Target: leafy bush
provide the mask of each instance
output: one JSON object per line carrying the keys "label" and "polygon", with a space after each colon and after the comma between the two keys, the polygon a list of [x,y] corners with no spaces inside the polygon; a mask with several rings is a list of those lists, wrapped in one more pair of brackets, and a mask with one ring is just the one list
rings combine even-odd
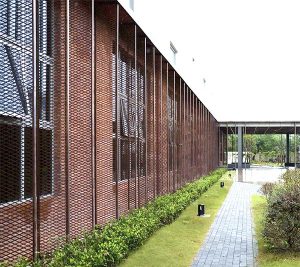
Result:
{"label": "leafy bush", "polygon": [[274,188],[275,184],[273,183],[268,182],[264,184],[263,184],[261,188],[261,192],[268,198],[271,194]]}
{"label": "leafy bush", "polygon": [[[40,262],[30,265],[35,267],[44,266],[50,267],[75,266],[114,266],[127,256],[132,251],[140,246],[159,228],[174,221],[189,204],[194,201],[204,192],[221,178],[227,170],[219,169],[210,174],[194,182],[189,183],[174,193],[161,196],[150,202],[144,207],[134,210],[129,214],[98,228],[91,232],[87,233],[82,237],[74,240],[68,243],[54,251],[51,257],[45,258]],[[18,266],[19,267],[28,266],[28,262]]]}
{"label": "leafy bush", "polygon": [[296,251],[300,251],[300,172],[298,171],[288,171],[283,176],[283,183],[275,186],[269,198],[268,197],[267,207],[264,230],[263,231],[263,235],[267,243],[269,248]]}

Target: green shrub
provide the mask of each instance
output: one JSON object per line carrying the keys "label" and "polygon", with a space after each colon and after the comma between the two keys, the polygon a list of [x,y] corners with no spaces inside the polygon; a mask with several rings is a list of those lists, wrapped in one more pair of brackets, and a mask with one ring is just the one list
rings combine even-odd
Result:
{"label": "green shrub", "polygon": [[[219,180],[226,171],[225,169],[219,169],[206,176],[194,182],[189,183],[174,193],[161,196],[150,202],[144,207],[137,209],[115,221],[109,223],[102,227],[99,227],[90,233],[86,233],[83,237],[75,239],[53,252],[52,257],[45,258],[40,262],[35,264],[36,267],[41,266],[53,267],[74,266],[115,266],[133,250],[140,246],[159,228],[174,221],[187,206],[196,199],[211,186]],[[21,265],[22,267],[27,265]]]}
{"label": "green shrub", "polygon": [[264,183],[262,186],[260,191],[261,191],[263,195],[265,195],[268,199],[272,193],[273,189],[274,189],[275,185],[274,183],[266,182],[268,183]]}
{"label": "green shrub", "polygon": [[283,183],[275,186],[267,202],[267,208],[263,235],[269,248],[276,249],[296,251],[300,251],[300,171],[288,171],[283,177]]}

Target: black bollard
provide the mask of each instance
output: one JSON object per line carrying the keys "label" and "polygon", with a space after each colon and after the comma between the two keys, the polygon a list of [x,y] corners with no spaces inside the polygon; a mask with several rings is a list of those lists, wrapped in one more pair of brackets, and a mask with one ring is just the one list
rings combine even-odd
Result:
{"label": "black bollard", "polygon": [[223,188],[224,186],[224,182],[222,182],[224,181],[220,182],[220,187]]}
{"label": "black bollard", "polygon": [[203,216],[205,213],[205,205],[203,204],[198,204],[198,216]]}

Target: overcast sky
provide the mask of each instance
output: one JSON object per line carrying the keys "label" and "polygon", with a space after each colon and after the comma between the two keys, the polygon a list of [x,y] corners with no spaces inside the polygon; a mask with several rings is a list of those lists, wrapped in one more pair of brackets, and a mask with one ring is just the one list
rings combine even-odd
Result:
{"label": "overcast sky", "polygon": [[[214,115],[218,121],[240,120],[300,121],[300,0],[184,0],[135,0],[135,13],[140,24],[163,52],[168,53],[169,40],[174,43],[179,52],[176,67]],[[207,81],[203,85],[203,77]],[[192,58],[196,59],[193,63]]]}

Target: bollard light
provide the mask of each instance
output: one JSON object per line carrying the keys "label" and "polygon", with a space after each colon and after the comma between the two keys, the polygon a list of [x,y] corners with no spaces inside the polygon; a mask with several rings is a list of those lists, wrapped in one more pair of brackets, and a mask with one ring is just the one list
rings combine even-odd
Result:
{"label": "bollard light", "polygon": [[223,188],[224,186],[224,182],[222,182],[224,181],[220,182],[220,187]]}
{"label": "bollard light", "polygon": [[198,204],[198,216],[203,216],[205,213],[205,205],[203,204]]}

